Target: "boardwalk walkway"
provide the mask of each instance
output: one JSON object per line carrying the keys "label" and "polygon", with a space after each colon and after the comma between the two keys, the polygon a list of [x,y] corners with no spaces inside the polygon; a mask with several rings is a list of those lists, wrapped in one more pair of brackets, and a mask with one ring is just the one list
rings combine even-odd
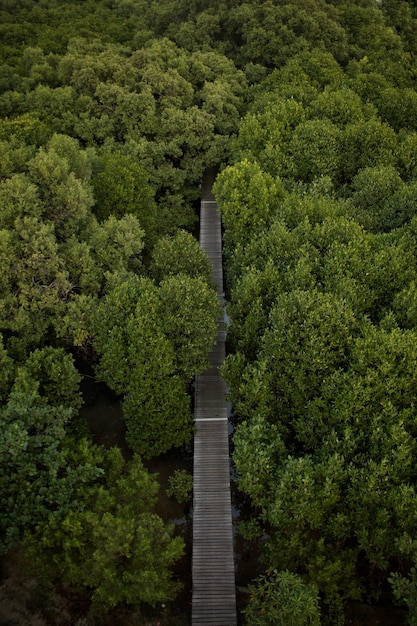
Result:
{"label": "boardwalk walkway", "polygon": [[[218,369],[225,356],[225,333],[220,323],[217,341],[210,356],[211,367],[196,379],[196,395],[195,414],[196,430],[194,445],[193,543],[192,566],[193,589],[192,598],[192,626],[235,626],[237,622],[236,611],[235,578],[230,483],[228,428],[225,386]],[[215,171],[207,171],[203,180],[200,225],[200,244],[208,255],[213,267],[213,279],[217,286],[219,297],[223,305],[223,282],[220,217],[211,190]]]}

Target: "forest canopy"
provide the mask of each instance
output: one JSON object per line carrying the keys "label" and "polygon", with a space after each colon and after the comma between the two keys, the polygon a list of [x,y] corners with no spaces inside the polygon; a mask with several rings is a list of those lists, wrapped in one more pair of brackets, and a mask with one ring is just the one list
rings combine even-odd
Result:
{"label": "forest canopy", "polygon": [[[415,140],[414,89],[410,79],[413,69],[403,40],[404,53],[395,78],[390,60],[383,67],[379,52],[370,47],[366,57],[342,62],[328,49],[301,50],[249,91],[247,111],[232,142],[232,162],[218,177],[215,188],[225,227],[224,239],[228,282],[231,350],[223,369],[237,417],[234,458],[240,488],[249,495],[258,519],[258,535],[268,537],[263,546],[268,571],[295,573],[321,594],[323,623],[344,623],[344,603],[372,597],[378,602],[390,582],[395,596],[409,606],[409,621],[414,624],[415,585],[413,544],[416,530],[416,347],[415,304],[416,265],[415,230],[417,217],[415,200],[416,170],[411,146]],[[261,578],[246,611],[250,623],[277,624],[280,602],[287,600],[276,578]],[[259,598],[264,598],[265,618],[259,618]],[[306,611],[299,624],[311,623]],[[380,22],[389,18],[378,8]],[[388,41],[385,50],[391,59]]]}
{"label": "forest canopy", "polygon": [[[349,601],[395,600],[408,610],[409,623],[416,622],[416,547],[417,151],[417,9],[411,0],[382,0],[188,1],[120,0],[3,0],[0,4],[0,350],[1,365],[0,543],[3,553],[13,547],[25,552],[49,583],[61,582],[86,590],[91,616],[128,604],[140,609],[174,597],[179,588],[171,569],[182,553],[183,543],[153,511],[158,486],[141,462],[192,439],[191,379],[205,368],[219,313],[208,260],[196,242],[201,177],[208,166],[220,168],[215,190],[223,219],[229,324],[229,353],[223,368],[234,410],[234,460],[239,488],[250,500],[265,572],[253,586],[245,613],[247,624],[279,624],[281,606],[296,624],[342,624]],[[81,383],[87,371],[121,398],[130,457],[124,459],[118,449],[97,447],[80,419]],[[126,582],[110,590],[109,581],[117,577]],[[110,541],[111,555],[102,548]]]}

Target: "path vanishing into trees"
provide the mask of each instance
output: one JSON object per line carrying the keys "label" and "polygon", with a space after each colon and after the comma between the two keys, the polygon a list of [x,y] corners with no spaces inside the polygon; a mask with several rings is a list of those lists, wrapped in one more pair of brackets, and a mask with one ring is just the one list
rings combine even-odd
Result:
{"label": "path vanishing into trees", "polygon": [[[192,576],[193,581],[192,602],[192,626],[233,626],[237,624],[236,608],[235,575],[230,480],[230,467],[227,412],[225,384],[218,369],[225,357],[225,334],[223,316],[219,321],[219,327],[216,343],[210,355],[210,368],[196,379],[194,456],[193,535]],[[215,170],[207,170],[203,178],[200,223],[200,244],[207,254],[212,264],[212,274],[221,304],[224,305],[222,255],[221,222],[215,199],[211,192],[215,174]]]}

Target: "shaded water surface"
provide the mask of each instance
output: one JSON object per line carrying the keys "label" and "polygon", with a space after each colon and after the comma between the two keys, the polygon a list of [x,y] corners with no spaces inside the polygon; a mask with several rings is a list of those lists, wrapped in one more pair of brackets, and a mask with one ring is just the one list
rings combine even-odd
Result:
{"label": "shaded water surface", "polygon": [[131,453],[126,443],[125,437],[126,429],[121,406],[120,399],[103,384],[92,382],[88,384],[88,389],[84,391],[85,402],[84,406],[80,409],[79,418],[84,420],[93,438],[94,442],[98,445],[102,445],[106,448],[114,446],[118,446],[126,458],[130,457]]}

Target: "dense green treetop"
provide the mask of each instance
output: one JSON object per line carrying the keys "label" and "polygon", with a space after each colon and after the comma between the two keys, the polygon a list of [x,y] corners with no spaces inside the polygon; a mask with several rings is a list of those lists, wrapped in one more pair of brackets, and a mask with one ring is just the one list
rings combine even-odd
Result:
{"label": "dense green treetop", "polygon": [[166,35],[186,49],[193,50],[212,46],[234,59],[238,66],[244,68],[250,81],[257,82],[265,69],[280,67],[300,52],[308,52],[318,47],[331,53],[338,62],[345,66],[352,62],[365,57],[380,67],[385,67],[394,80],[410,74],[410,67],[413,63],[408,53],[415,50],[417,26],[416,11],[412,3],[392,1],[379,3],[369,0],[360,3],[338,0],[330,3],[319,0],[290,0],[282,4],[271,0],[263,2],[229,0],[206,3],[177,1],[164,4],[152,2],[143,17],[157,35]]}
{"label": "dense green treetop", "polygon": [[[41,148],[24,164],[23,169],[0,182],[2,250],[4,260],[0,299],[1,303],[1,327],[29,346],[43,345],[45,341],[64,341],[66,345],[84,346],[88,340],[88,317],[94,300],[100,296],[109,272],[139,270],[144,232],[135,216],[131,212],[118,218],[111,216],[99,224],[92,213],[93,197],[91,178],[93,152],[81,150],[76,140],[62,135],[53,135],[45,148]],[[9,343],[13,343],[13,338],[8,336]]]}
{"label": "dense green treetop", "polygon": [[53,55],[62,53],[65,49],[69,39],[75,36],[81,36],[90,39],[101,38],[105,41],[111,42],[130,43],[137,25],[133,20],[127,19],[122,10],[117,10],[117,3],[111,1],[79,0],[73,0],[69,2],[61,0],[50,0],[34,4],[30,1],[14,0],[2,0],[0,7],[1,38],[2,44],[1,50],[3,62],[17,61],[23,49],[29,46],[40,47],[53,58]]}
{"label": "dense green treetop", "polygon": [[128,429],[128,438],[133,448],[148,457],[161,453],[175,445],[179,446],[189,441],[192,429],[189,399],[186,394],[186,384],[194,374],[201,373],[207,366],[207,347],[213,344],[216,332],[219,307],[215,290],[202,278],[180,273],[176,275],[169,275],[156,286],[149,278],[133,278],[120,284],[115,283],[111,291],[104,297],[95,313],[93,327],[94,347],[101,356],[98,368],[99,375],[118,393],[124,395],[124,411]]}
{"label": "dense green treetop", "polygon": [[208,258],[196,240],[191,234],[184,230],[180,230],[173,236],[166,236],[159,239],[152,252],[152,259],[150,265],[150,272],[153,279],[158,283],[166,277],[173,275],[183,274],[204,279],[211,285],[212,267]]}
{"label": "dense green treetop", "polygon": [[[302,51],[250,90],[247,112],[232,143],[233,164],[221,172],[215,186],[225,228],[226,275],[229,292],[229,338],[232,349],[223,367],[237,419],[234,456],[240,488],[249,495],[268,538],[264,550],[266,566],[280,572],[289,569],[320,590],[323,598],[323,623],[343,623],[343,601],[362,598],[387,581],[395,562],[405,569],[406,541],[416,532],[415,419],[415,286],[416,282],[415,207],[414,200],[416,173],[412,147],[415,141],[414,91],[411,86],[408,61],[393,75],[395,53],[384,70],[375,47],[366,58],[341,65],[324,49]],[[275,580],[264,596],[265,582],[260,580],[247,611],[262,598],[265,620],[274,615],[274,597],[282,598],[279,583]],[[412,608],[415,580],[397,572],[391,579],[397,592]],[[379,13],[376,30],[381,36],[384,30]],[[395,35],[387,29],[385,44]]]}
{"label": "dense green treetop", "polygon": [[250,587],[251,594],[249,604],[244,611],[246,621],[254,626],[320,626],[320,612],[317,589],[310,585],[306,585],[300,577],[288,571],[281,572],[269,571],[266,575],[260,576],[256,581],[258,585]]}
{"label": "dense green treetop", "polygon": [[[213,51],[189,53],[166,39],[150,41],[145,47],[135,50],[97,40],[91,41],[79,37],[71,39],[65,52],[52,58],[38,48],[28,51],[27,64],[16,77],[14,89],[6,89],[0,97],[0,109],[2,116],[26,122],[26,133],[33,132],[30,125],[40,124],[43,132],[65,133],[77,139],[85,146],[101,147],[104,153],[95,165],[96,175],[93,179],[96,193],[96,207],[102,217],[109,214],[111,201],[115,213],[142,210],[143,226],[152,231],[154,216],[149,215],[152,189],[158,205],[157,228],[170,232],[177,226],[188,227],[194,223],[192,203],[198,196],[198,183],[205,168],[224,159],[227,155],[229,135],[236,130],[239,119],[242,92],[247,82],[229,59]],[[105,177],[111,168],[113,175],[112,188]],[[116,170],[118,177],[124,193],[117,193]],[[121,153],[117,169],[111,163]],[[39,66],[49,69],[41,72]],[[15,132],[23,132],[17,126]]]}
{"label": "dense green treetop", "polygon": [[97,456],[84,440],[75,441],[68,438],[67,430],[73,411],[66,406],[49,404],[41,397],[31,390],[27,392],[17,392],[12,395],[8,403],[2,408],[0,417],[2,426],[0,478],[1,515],[0,520],[1,539],[0,548],[2,552],[17,544],[23,532],[51,516],[59,519],[71,511],[82,510],[84,506],[84,490],[93,484],[102,473],[97,464]]}
{"label": "dense green treetop", "polygon": [[25,534],[24,548],[26,556],[30,557],[32,571],[44,582],[61,581],[93,590],[89,614],[94,619],[99,619],[117,605],[126,603],[139,608],[147,605],[151,606],[173,600],[181,585],[172,578],[171,566],[183,554],[184,544],[182,538],[173,536],[173,527],[164,524],[160,517],[151,512],[157,498],[158,484],[155,477],[147,472],[138,456],[126,463],[118,449],[113,448],[100,457],[99,461],[104,470],[105,479],[89,490],[85,510],[71,511],[62,518],[51,517],[44,523],[38,525],[35,532]]}

